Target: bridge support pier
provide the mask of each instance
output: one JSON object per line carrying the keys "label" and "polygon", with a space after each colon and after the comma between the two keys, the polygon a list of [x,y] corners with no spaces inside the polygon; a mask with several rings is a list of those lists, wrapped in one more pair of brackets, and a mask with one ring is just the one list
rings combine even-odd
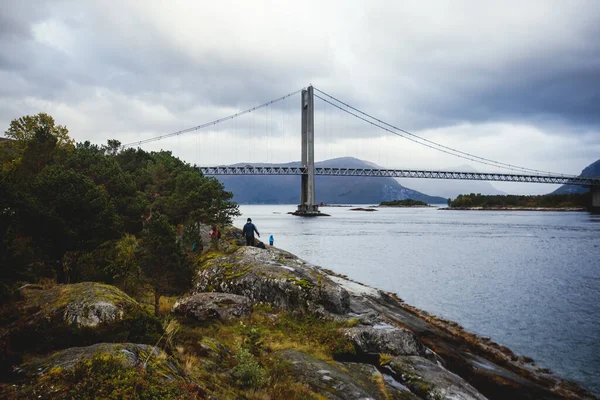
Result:
{"label": "bridge support pier", "polygon": [[590,189],[592,197],[592,209],[595,211],[600,211],[600,186],[591,186]]}
{"label": "bridge support pier", "polygon": [[302,216],[322,216],[327,215],[320,212],[315,200],[314,154],[314,104],[313,87],[310,86],[306,89],[302,90],[301,103],[302,118],[301,127],[301,153],[301,161],[305,171],[301,177],[301,198],[297,211],[292,214]]}

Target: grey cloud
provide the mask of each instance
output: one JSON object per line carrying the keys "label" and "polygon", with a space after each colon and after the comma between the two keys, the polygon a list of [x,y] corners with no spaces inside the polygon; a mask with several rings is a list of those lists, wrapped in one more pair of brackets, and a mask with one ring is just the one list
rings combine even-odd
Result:
{"label": "grey cloud", "polygon": [[[309,2],[301,8],[319,10],[302,16],[298,8],[288,11],[284,4],[257,4],[238,12],[242,4],[186,4],[175,17],[171,15],[180,4],[122,2],[118,8],[102,3],[70,2],[11,2],[0,13],[0,123],[6,127],[11,119],[23,114],[39,112],[41,104],[70,118],[86,139],[120,135],[130,141],[197,125],[294,91],[310,83],[354,105],[414,133],[461,124],[515,123],[537,126],[548,134],[570,137],[586,151],[572,150],[583,158],[592,156],[600,144],[600,41],[600,5],[593,0],[568,2],[440,2],[435,5],[419,2],[379,3],[352,1],[339,6]],[[334,133],[344,132],[348,138],[379,136],[377,129],[328,108],[328,117],[315,116],[325,144],[337,140]],[[296,119],[300,100],[291,100],[277,111]],[[492,129],[481,129],[478,137],[499,135]],[[460,138],[452,132],[443,143],[450,145]],[[274,131],[284,130],[275,120]],[[245,120],[265,118],[263,113]]]}

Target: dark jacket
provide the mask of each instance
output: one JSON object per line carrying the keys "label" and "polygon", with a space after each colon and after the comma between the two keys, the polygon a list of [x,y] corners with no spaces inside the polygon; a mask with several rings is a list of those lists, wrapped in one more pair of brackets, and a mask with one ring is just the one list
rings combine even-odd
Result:
{"label": "dark jacket", "polygon": [[248,222],[244,225],[243,229],[243,233],[245,236],[246,237],[254,237],[254,232],[256,232],[260,237],[260,235],[255,226],[252,222]]}

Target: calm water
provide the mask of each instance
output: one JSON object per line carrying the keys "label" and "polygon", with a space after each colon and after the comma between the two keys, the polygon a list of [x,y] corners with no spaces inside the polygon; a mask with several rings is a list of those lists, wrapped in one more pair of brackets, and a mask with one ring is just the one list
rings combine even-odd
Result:
{"label": "calm water", "polygon": [[333,216],[313,219],[286,215],[297,206],[240,206],[243,215],[233,223],[241,228],[247,217],[251,217],[265,241],[273,233],[276,246],[289,251],[310,262],[346,275],[353,279],[397,294],[410,304],[459,323],[469,330],[483,336],[488,336],[518,353],[532,357],[541,365],[600,394],[600,217],[583,213],[464,211],[442,211],[434,208],[420,209],[383,208],[370,213],[330,207],[322,209]]}

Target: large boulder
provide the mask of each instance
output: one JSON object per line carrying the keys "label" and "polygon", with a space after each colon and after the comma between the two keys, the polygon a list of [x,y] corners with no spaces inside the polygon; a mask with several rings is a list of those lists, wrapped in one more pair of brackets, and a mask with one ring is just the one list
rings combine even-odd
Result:
{"label": "large boulder", "polygon": [[304,308],[315,310],[322,310],[336,314],[346,314],[349,310],[349,297],[346,291],[311,265],[284,251],[275,248],[261,249],[253,247],[243,247],[228,255],[211,254],[212,258],[205,260],[200,269],[197,281],[196,292],[221,292],[237,294],[247,297],[254,303],[263,302],[269,303],[279,308],[294,310]]}
{"label": "large boulder", "polygon": [[213,319],[226,320],[245,317],[250,315],[252,311],[251,302],[247,297],[233,294],[225,293],[210,292],[208,293],[198,293],[177,301],[173,307],[173,313],[200,321],[205,321]]}
{"label": "large boulder", "polygon": [[415,336],[412,332],[395,326],[382,323],[374,326],[360,326],[342,329],[344,336],[353,343],[358,353],[367,354],[372,354],[383,353],[395,356],[400,355],[419,355],[424,356],[426,353],[426,348]]}
{"label": "large boulder", "polygon": [[21,310],[19,321],[8,327],[0,337],[0,344],[14,352],[33,351],[41,352],[80,345],[87,345],[100,342],[111,342],[126,341],[144,343],[155,343],[160,337],[162,330],[160,322],[129,296],[115,287],[99,283],[87,282],[67,285],[58,285],[48,288],[30,285],[21,290],[23,301],[16,306]]}
{"label": "large boulder", "polygon": [[486,398],[462,378],[450,372],[438,364],[424,358],[416,356],[400,356],[392,359],[387,366],[397,380],[409,388],[412,392],[425,399],[438,400],[485,400]]}

